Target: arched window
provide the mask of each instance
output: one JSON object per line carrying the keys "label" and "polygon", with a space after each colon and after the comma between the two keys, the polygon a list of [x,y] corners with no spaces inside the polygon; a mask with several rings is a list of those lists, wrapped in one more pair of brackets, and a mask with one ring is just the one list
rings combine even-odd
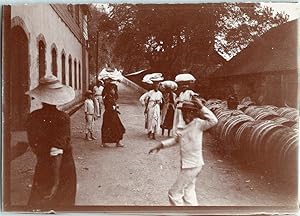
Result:
{"label": "arched window", "polygon": [[38,46],[39,48],[38,52],[38,56],[39,72],[39,79],[43,77],[44,75],[45,77],[46,70],[45,53],[45,43],[41,40],[40,40]]}
{"label": "arched window", "polygon": [[61,57],[62,65],[61,63],[62,67],[62,84],[66,84],[66,75],[65,72],[66,74],[65,66],[66,62],[64,61],[66,61],[64,52]]}
{"label": "arched window", "polygon": [[75,58],[74,63],[74,76],[75,80],[74,89],[77,89],[77,62]]}
{"label": "arched window", "polygon": [[57,53],[55,48],[52,48],[51,52],[52,58],[52,68],[51,66],[52,70],[52,74],[55,76],[57,76]]}
{"label": "arched window", "polygon": [[81,89],[81,67],[80,60],[78,65],[79,73],[79,89]]}
{"label": "arched window", "polygon": [[73,86],[72,81],[72,58],[73,57],[69,56],[68,65],[69,63],[69,86],[73,87],[71,86]]}

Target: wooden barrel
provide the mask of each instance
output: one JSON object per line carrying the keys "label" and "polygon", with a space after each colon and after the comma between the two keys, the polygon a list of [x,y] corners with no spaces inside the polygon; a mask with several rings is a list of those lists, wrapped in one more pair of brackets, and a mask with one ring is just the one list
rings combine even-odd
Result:
{"label": "wooden barrel", "polygon": [[224,110],[220,108],[220,109],[215,110],[214,112],[218,120],[218,122],[216,126],[211,130],[214,135],[218,138],[220,137],[222,130],[223,127],[228,118],[234,116],[240,115],[244,115],[245,114],[241,111],[237,110]]}
{"label": "wooden barrel", "polygon": [[220,139],[225,141],[226,143],[231,144],[235,144],[234,142],[234,138],[239,127],[244,123],[250,121],[254,121],[254,119],[246,115],[244,115],[240,114],[242,115],[229,116],[223,126],[220,135]]}
{"label": "wooden barrel", "polygon": [[268,110],[262,110],[260,111],[259,111],[255,117],[255,120],[270,120],[276,117],[278,117],[278,114],[270,110],[266,111]]}
{"label": "wooden barrel", "polygon": [[226,109],[227,109],[227,105],[224,103],[210,103],[212,104],[208,104],[206,107],[212,111],[219,109],[223,110]]}
{"label": "wooden barrel", "polygon": [[295,132],[291,130],[292,131],[288,133],[283,136],[279,141],[280,143],[281,141],[283,145],[281,146],[279,154],[280,162],[282,164],[290,165],[290,162],[296,162],[295,160],[297,156],[298,146],[298,133]]}
{"label": "wooden barrel", "polygon": [[251,137],[251,131],[252,131],[254,126],[257,124],[256,121],[251,121],[251,122],[247,124],[247,123],[241,125],[242,129],[243,130],[238,129],[237,131],[237,135],[238,133],[240,137],[239,142],[241,143],[237,144],[240,146],[241,151],[244,156],[246,160],[251,160],[254,158],[252,154],[250,153],[251,149],[251,145],[249,145],[250,135]]}
{"label": "wooden barrel", "polygon": [[287,129],[289,130],[284,130],[281,135],[277,140],[274,140],[275,143],[273,144],[272,149],[271,156],[276,159],[273,163],[278,169],[280,171],[279,174],[284,175],[291,175],[289,176],[295,175],[295,171],[297,167],[298,149],[298,133],[289,128]]}
{"label": "wooden barrel", "polygon": [[216,111],[215,114],[218,119],[224,116],[232,116],[244,114],[242,111],[238,110],[224,110],[220,109]]}
{"label": "wooden barrel", "polygon": [[230,114],[226,115],[223,115],[219,117],[218,118],[218,122],[216,126],[215,127],[215,136],[220,139],[221,131],[222,133],[222,128],[223,128],[226,121],[227,121],[228,117],[230,117]]}
{"label": "wooden barrel", "polygon": [[298,123],[297,121],[295,125],[290,128],[297,131],[298,131],[299,127]]}
{"label": "wooden barrel", "polygon": [[234,137],[234,141],[235,145],[240,146],[241,151],[242,149],[242,145],[244,145],[246,140],[243,138],[245,138],[245,134],[248,129],[252,127],[255,123],[254,121],[249,121],[247,122],[243,122],[245,123],[241,124],[239,128],[237,129],[236,134]]}
{"label": "wooden barrel", "polygon": [[280,116],[285,117],[292,120],[296,120],[296,122],[299,118],[299,111],[297,109],[289,107],[281,107],[276,110],[276,111]]}
{"label": "wooden barrel", "polygon": [[255,105],[255,102],[251,101],[247,101],[240,103],[247,106],[251,106]]}
{"label": "wooden barrel", "polygon": [[248,107],[244,112],[246,112],[244,113],[252,117],[256,120],[269,120],[273,118],[278,116],[278,115],[275,111],[267,109],[263,107],[257,106],[250,106],[252,107]]}
{"label": "wooden barrel", "polygon": [[237,109],[243,111],[244,112],[249,106],[241,104],[240,103],[237,107]]}
{"label": "wooden barrel", "polygon": [[207,106],[211,104],[218,104],[224,102],[222,100],[218,99],[210,99],[205,102],[205,106]]}
{"label": "wooden barrel", "polygon": [[257,124],[253,126],[251,132],[249,142],[249,151],[259,160],[264,160],[265,157],[267,153],[264,146],[266,141],[274,132],[280,129],[284,128],[286,127],[273,121],[265,120],[261,121],[257,121]]}
{"label": "wooden barrel", "polygon": [[299,112],[297,110],[293,110],[293,111],[287,113],[282,117],[285,117],[289,119],[297,121],[298,119],[299,121]]}
{"label": "wooden barrel", "polygon": [[279,130],[277,130],[272,133],[265,141],[264,147],[263,151],[266,152],[266,159],[268,159],[269,163],[268,162],[269,166],[277,166],[280,159],[280,152],[282,145],[284,145],[282,138],[282,137],[287,138],[286,134],[289,134],[291,130],[291,129],[287,127],[283,127]]}
{"label": "wooden barrel", "polygon": [[279,108],[273,105],[262,105],[264,106],[260,106],[262,107],[269,110],[275,111]]}
{"label": "wooden barrel", "polygon": [[292,127],[296,125],[298,123],[295,121],[293,121],[287,118],[279,116],[272,118],[271,120],[283,125],[288,127]]}

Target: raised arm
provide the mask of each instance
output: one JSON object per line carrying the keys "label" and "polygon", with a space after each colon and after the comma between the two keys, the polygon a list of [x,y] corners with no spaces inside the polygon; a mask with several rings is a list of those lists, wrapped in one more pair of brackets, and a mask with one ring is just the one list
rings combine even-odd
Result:
{"label": "raised arm", "polygon": [[200,120],[202,121],[201,127],[203,131],[204,131],[214,126],[218,123],[218,119],[216,117],[209,109],[204,106],[202,106],[201,110],[202,118],[204,118]]}

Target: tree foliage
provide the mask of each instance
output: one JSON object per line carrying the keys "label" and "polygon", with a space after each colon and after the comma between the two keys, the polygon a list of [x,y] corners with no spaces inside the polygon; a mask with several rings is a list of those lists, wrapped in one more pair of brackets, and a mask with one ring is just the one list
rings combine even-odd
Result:
{"label": "tree foliage", "polygon": [[275,14],[272,8],[259,5],[260,4],[242,4],[232,3],[230,4],[226,4],[224,5],[227,11],[226,14],[222,15],[220,19],[217,24],[219,30],[218,31],[216,36],[215,45],[216,50],[223,56],[228,59],[232,58],[234,56],[256,39],[266,32],[271,28],[275,27],[284,23],[288,21],[288,15],[281,13],[277,13]]}
{"label": "tree foliage", "polygon": [[[203,72],[209,71],[209,68],[214,67],[223,63],[223,58],[219,56],[221,55],[225,58],[229,58],[235,55],[257,37],[264,33],[271,28],[286,22],[288,17],[284,14],[278,14],[274,15],[272,10],[266,7],[262,7],[258,4],[253,4],[220,3],[216,4],[210,3],[202,4],[164,5],[146,4],[138,4],[134,5],[126,4],[122,4],[110,5],[110,12],[99,11],[95,6],[91,5],[91,9],[93,16],[90,27],[91,43],[95,46],[96,36],[98,30],[98,42],[99,55],[98,60],[100,68],[107,64],[122,69],[126,72],[130,72],[141,69],[150,68],[154,71],[160,71],[164,73],[165,77],[172,77],[183,68],[192,70],[195,65],[200,65]],[[94,51],[95,47],[90,47]]]}

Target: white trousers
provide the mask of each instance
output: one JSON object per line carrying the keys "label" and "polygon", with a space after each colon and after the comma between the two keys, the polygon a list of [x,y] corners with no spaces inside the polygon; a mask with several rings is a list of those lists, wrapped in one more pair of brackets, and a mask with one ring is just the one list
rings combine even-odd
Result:
{"label": "white trousers", "polygon": [[198,204],[195,188],[196,179],[199,174],[201,170],[202,166],[199,167],[183,169],[181,169],[176,181],[171,188],[168,193],[169,200],[172,205],[179,206],[197,206]]}
{"label": "white trousers", "polygon": [[86,118],[86,127],[85,132],[86,134],[90,132],[91,133],[93,133],[94,121],[94,116],[92,115],[87,115]]}
{"label": "white trousers", "polygon": [[95,96],[94,99],[95,109],[95,113],[98,117],[101,116],[101,113],[103,101],[102,96]]}

